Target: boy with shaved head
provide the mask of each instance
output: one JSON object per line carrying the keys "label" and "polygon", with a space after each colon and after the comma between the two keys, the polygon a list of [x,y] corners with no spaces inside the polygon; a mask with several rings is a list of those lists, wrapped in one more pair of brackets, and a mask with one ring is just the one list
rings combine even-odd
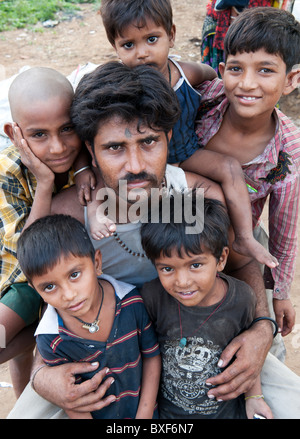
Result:
{"label": "boy with shaved head", "polygon": [[0,325],[4,326],[6,334],[6,348],[0,349],[0,363],[5,362],[13,358],[10,369],[15,391],[18,397],[29,380],[32,355],[34,323],[38,317],[40,305],[40,297],[27,283],[16,258],[16,245],[22,230],[27,227],[35,220],[50,213],[52,194],[71,182],[69,172],[81,148],[81,142],[74,130],[69,113],[73,97],[73,89],[69,81],[61,74],[53,69],[37,67],[27,70],[16,77],[9,90],[9,100],[13,122],[5,124],[4,131],[14,144],[0,153]]}

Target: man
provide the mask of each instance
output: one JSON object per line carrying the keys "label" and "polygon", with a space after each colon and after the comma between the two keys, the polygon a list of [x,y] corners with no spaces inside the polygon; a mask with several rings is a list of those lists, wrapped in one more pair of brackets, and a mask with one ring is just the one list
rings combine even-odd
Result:
{"label": "man", "polygon": [[[77,89],[71,112],[73,121],[80,137],[84,139],[92,157],[93,165],[98,167],[104,184],[108,190],[108,195],[115,194],[116,207],[119,223],[115,234],[103,240],[94,242],[95,248],[100,248],[103,254],[103,271],[117,278],[138,285],[157,276],[152,266],[143,253],[140,242],[139,223],[130,223],[130,215],[137,201],[140,209],[149,204],[154,189],[202,186],[208,197],[224,200],[218,186],[196,174],[185,173],[179,168],[166,165],[168,145],[172,127],[179,115],[179,109],[174,92],[162,76],[151,67],[143,66],[132,69],[118,63],[108,63],[83,78]],[[220,374],[209,380],[210,384],[218,386],[209,391],[209,395],[223,400],[233,398],[247,390],[260,371],[272,341],[272,323],[261,319],[242,335],[235,338],[222,353],[219,365],[224,368],[236,354],[234,362]],[[71,364],[49,368],[44,366],[39,357],[32,373],[32,383],[36,391],[46,399],[65,409],[88,411],[100,409],[111,402],[110,397],[104,398],[105,391],[112,382],[108,379],[104,381],[106,370],[102,370],[90,380],[75,386],[75,374],[98,368],[95,364]],[[268,316],[268,308],[260,269],[255,262],[231,251],[227,271],[250,284],[257,295],[256,317]],[[57,417],[57,407],[46,403],[28,386],[10,417]],[[67,213],[88,224],[86,212],[78,200],[74,187],[56,196],[52,208],[53,213]],[[126,182],[125,191],[120,185],[120,181]],[[32,411],[36,403],[37,411]]]}

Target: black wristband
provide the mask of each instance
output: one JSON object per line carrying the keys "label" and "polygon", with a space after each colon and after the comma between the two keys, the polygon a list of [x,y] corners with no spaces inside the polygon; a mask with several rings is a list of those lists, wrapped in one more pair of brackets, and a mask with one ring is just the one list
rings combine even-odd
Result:
{"label": "black wristband", "polygon": [[278,332],[278,327],[277,322],[273,319],[269,317],[262,316],[262,317],[255,318],[252,322],[250,326],[250,327],[257,322],[263,320],[267,320],[273,323],[275,327],[275,330],[273,334],[273,338],[275,338]]}

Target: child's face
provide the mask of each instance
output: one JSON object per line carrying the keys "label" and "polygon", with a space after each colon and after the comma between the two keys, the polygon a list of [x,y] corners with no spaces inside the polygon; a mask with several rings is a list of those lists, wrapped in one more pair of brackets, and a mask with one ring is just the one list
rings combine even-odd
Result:
{"label": "child's face", "polygon": [[291,91],[290,88],[291,76],[286,74],[286,65],[281,56],[267,53],[263,48],[255,52],[246,53],[246,52],[229,55],[225,64],[220,62],[220,71],[224,83],[225,91],[231,106],[238,116],[245,118],[259,117],[271,114],[282,94],[287,94]]}
{"label": "child's face", "polygon": [[66,316],[75,316],[87,321],[93,321],[99,305],[100,288],[98,283],[97,276],[101,274],[101,253],[97,250],[94,263],[90,257],[81,257],[70,255],[61,258],[61,260],[45,274],[39,276],[35,276],[32,280],[32,285],[41,296],[45,302],[56,308],[63,319]]}
{"label": "child's face", "polygon": [[166,76],[169,50],[174,45],[175,33],[175,27],[174,25],[169,36],[164,27],[156,25],[153,20],[147,19],[145,27],[139,28],[133,23],[124,29],[122,36],[120,34],[115,40],[115,48],[118,55],[122,62],[131,68],[142,64],[149,65],[155,68]]}
{"label": "child's face", "polygon": [[66,172],[72,167],[73,163],[76,158],[81,147],[81,142],[74,129],[70,119],[70,111],[71,99],[55,96],[45,101],[35,101],[23,111],[18,111],[18,124],[21,129],[24,138],[35,155],[55,173],[62,173]]}
{"label": "child's face", "polygon": [[183,258],[179,257],[176,250],[172,251],[170,258],[162,255],[154,262],[157,270],[159,278],[163,286],[168,293],[185,306],[208,306],[217,303],[224,296],[224,291],[217,282],[217,272],[223,270],[227,260],[228,252],[228,248],[224,247],[222,254],[219,261],[207,250],[198,255],[191,255],[183,254]]}

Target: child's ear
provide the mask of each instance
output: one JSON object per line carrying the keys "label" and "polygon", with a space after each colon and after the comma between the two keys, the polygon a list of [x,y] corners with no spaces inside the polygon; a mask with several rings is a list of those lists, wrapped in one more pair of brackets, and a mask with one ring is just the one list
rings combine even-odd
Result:
{"label": "child's ear", "polygon": [[298,64],[293,67],[293,69],[287,74],[284,89],[282,95],[286,95],[290,94],[293,90],[300,86],[300,64]]}
{"label": "child's ear", "polygon": [[98,248],[95,252],[95,269],[98,277],[99,276],[102,274],[102,255],[100,250]]}
{"label": "child's ear", "polygon": [[3,129],[5,133],[9,138],[12,142],[13,144],[14,140],[14,135],[13,124],[11,123],[5,123]]}
{"label": "child's ear", "polygon": [[218,261],[217,266],[217,271],[223,271],[226,265],[229,253],[229,249],[228,247],[224,247],[222,251],[222,253]]}
{"label": "child's ear", "polygon": [[175,41],[176,31],[176,27],[173,23],[169,36],[169,47],[172,48],[174,47]]}
{"label": "child's ear", "polygon": [[224,75],[225,69],[225,64],[224,62],[220,62],[219,65],[219,71],[222,78],[222,80]]}
{"label": "child's ear", "polygon": [[92,158],[92,165],[95,167],[97,167],[97,163],[96,163],[94,154],[93,149],[88,141],[85,141],[85,144]]}

